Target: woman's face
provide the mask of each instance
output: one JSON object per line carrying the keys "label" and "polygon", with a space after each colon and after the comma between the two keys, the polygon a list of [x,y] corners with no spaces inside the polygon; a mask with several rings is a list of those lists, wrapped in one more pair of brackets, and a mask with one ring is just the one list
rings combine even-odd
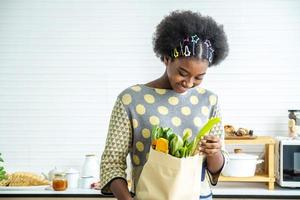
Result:
{"label": "woman's face", "polygon": [[164,62],[166,66],[167,74],[170,84],[173,90],[178,93],[182,93],[193,87],[199,85],[202,81],[208,67],[208,61],[195,58],[181,58],[175,59],[172,61],[171,59],[167,59],[165,58]]}

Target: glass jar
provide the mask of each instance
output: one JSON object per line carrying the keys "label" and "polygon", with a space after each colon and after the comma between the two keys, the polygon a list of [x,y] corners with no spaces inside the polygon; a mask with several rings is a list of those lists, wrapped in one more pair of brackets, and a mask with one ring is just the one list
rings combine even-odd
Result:
{"label": "glass jar", "polygon": [[288,110],[289,114],[288,116],[289,118],[288,125],[289,133],[289,137],[294,138],[298,137],[299,135],[300,137],[300,110]]}
{"label": "glass jar", "polygon": [[68,186],[67,180],[64,173],[56,173],[55,172],[54,177],[52,181],[52,186],[55,191],[63,191],[67,189],[67,184]]}

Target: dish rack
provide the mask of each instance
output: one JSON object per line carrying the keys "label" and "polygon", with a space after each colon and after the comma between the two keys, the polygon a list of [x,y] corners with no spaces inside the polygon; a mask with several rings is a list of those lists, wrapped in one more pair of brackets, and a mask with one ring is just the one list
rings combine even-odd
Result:
{"label": "dish rack", "polygon": [[257,136],[256,138],[252,139],[231,139],[225,140],[225,144],[232,145],[236,144],[241,145],[239,144],[248,145],[264,145],[265,147],[265,158],[264,162],[265,164],[264,173],[260,174],[255,174],[255,176],[249,177],[226,177],[221,175],[219,178],[219,181],[224,182],[265,182],[268,186],[269,191],[274,189],[275,175],[275,160],[274,156],[275,152],[274,148],[275,144],[275,140],[273,137],[267,136]]}

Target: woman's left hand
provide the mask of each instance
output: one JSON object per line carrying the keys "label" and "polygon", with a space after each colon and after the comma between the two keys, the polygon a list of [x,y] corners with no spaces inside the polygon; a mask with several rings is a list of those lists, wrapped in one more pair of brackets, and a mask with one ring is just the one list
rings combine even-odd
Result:
{"label": "woman's left hand", "polygon": [[200,141],[199,150],[200,154],[204,154],[209,157],[213,156],[218,153],[222,151],[221,150],[222,145],[221,141],[218,136],[212,135],[207,135],[209,136],[204,136],[204,138]]}

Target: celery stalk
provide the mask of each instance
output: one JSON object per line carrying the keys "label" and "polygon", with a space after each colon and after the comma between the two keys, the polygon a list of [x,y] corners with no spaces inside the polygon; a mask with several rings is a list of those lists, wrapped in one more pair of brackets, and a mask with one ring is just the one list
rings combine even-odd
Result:
{"label": "celery stalk", "polygon": [[221,122],[221,119],[217,117],[216,118],[212,118],[208,120],[208,121],[201,129],[198,133],[196,137],[197,138],[194,138],[192,150],[191,151],[191,152],[193,156],[195,152],[198,145],[198,144],[203,137],[207,134],[209,133],[209,132],[213,127],[215,125],[220,122]]}

